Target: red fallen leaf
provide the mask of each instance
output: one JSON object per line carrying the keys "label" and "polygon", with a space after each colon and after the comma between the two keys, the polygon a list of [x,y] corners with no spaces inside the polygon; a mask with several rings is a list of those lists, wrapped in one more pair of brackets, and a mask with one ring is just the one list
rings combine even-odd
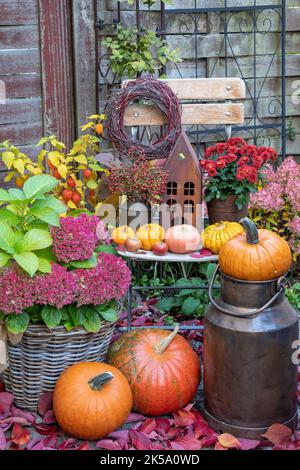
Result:
{"label": "red fallen leaf", "polygon": [[68,450],[76,450],[78,446],[78,442],[74,439],[72,438],[70,438],[58,446],[58,449],[63,451]]}
{"label": "red fallen leaf", "polygon": [[156,430],[158,434],[163,434],[164,437],[170,430],[171,424],[169,419],[165,418],[156,418]]}
{"label": "red fallen leaf", "polygon": [[218,440],[218,435],[216,434],[211,434],[211,435],[204,437],[200,440],[202,448],[211,446],[215,444]]}
{"label": "red fallen leaf", "polygon": [[141,316],[132,321],[132,326],[142,326],[146,324],[147,323],[149,323],[149,319],[144,315]]}
{"label": "red fallen leaf", "polygon": [[272,444],[277,445],[283,445],[287,443],[291,437],[292,435],[292,430],[286,426],[282,424],[277,423],[272,425],[268,428],[268,430],[261,436],[269,440]]}
{"label": "red fallen leaf", "polygon": [[115,439],[123,439],[127,441],[128,443],[129,437],[129,430],[118,430],[120,431],[115,431],[111,433],[110,433],[108,437]]}
{"label": "red fallen leaf", "polygon": [[183,447],[176,442],[174,440],[173,442],[172,440],[171,445],[172,450],[186,450]]}
{"label": "red fallen leaf", "polygon": [[179,445],[185,450],[200,450],[201,448],[201,442],[197,439],[191,436],[181,436],[177,438],[176,438],[174,442]]}
{"label": "red fallen leaf", "polygon": [[6,449],[6,445],[7,443],[5,435],[2,429],[0,427],[0,450],[4,450]]}
{"label": "red fallen leaf", "polygon": [[141,414],[137,413],[130,413],[126,421],[126,423],[131,423],[135,422],[142,421],[146,420],[147,418]]}
{"label": "red fallen leaf", "polygon": [[[1,429],[5,429],[1,426],[5,425],[4,426],[6,430],[13,424],[18,424],[26,426],[29,426],[31,423],[24,418],[20,417],[9,417],[2,420],[1,419],[0,426],[3,428]],[[5,426],[6,425],[8,426]]]}
{"label": "red fallen leaf", "polygon": [[124,439],[117,439],[117,441],[116,441],[120,446],[122,450],[128,450],[128,441]]}
{"label": "red fallen leaf", "polygon": [[56,419],[53,409],[49,410],[44,414],[43,419],[44,424],[51,424],[56,423]]}
{"label": "red fallen leaf", "polygon": [[193,258],[200,258],[207,257],[215,255],[214,254],[211,250],[203,248],[204,249],[201,249],[199,253],[193,253],[189,255]]}
{"label": "red fallen leaf", "polygon": [[248,439],[240,438],[239,437],[238,441],[240,444],[240,449],[243,450],[249,450],[256,449],[260,442],[261,441]]}
{"label": "red fallen leaf", "polygon": [[96,445],[97,448],[100,448],[104,450],[122,450],[122,449],[120,445],[117,441],[115,441],[108,439],[105,439],[98,441]]}
{"label": "red fallen leaf", "polygon": [[214,447],[214,450],[221,451],[228,451],[229,449],[225,447],[222,446],[219,441],[217,441]]}
{"label": "red fallen leaf", "polygon": [[20,424],[16,423],[13,427],[11,440],[14,443],[18,446],[22,446],[27,445],[31,438],[29,430],[22,427]]}
{"label": "red fallen leaf", "polygon": [[38,411],[41,416],[44,416],[46,412],[52,409],[53,409],[53,392],[47,392],[45,393],[39,397],[38,407]]}
{"label": "red fallen leaf", "polygon": [[44,450],[44,446],[43,439],[37,438],[33,438],[28,444],[26,448],[28,450]]}
{"label": "red fallen leaf", "polygon": [[189,411],[183,409],[173,414],[174,418],[174,422],[175,426],[180,427],[188,426],[193,424],[195,422],[195,418],[194,414]]}
{"label": "red fallen leaf", "polygon": [[129,436],[131,440],[133,446],[138,450],[152,450],[151,441],[146,435],[139,431],[132,428],[129,432]]}
{"label": "red fallen leaf", "polygon": [[57,432],[57,427],[55,426],[51,426],[40,424],[39,424],[35,426],[35,430],[36,430],[38,434],[42,435],[51,436],[56,434]]}
{"label": "red fallen leaf", "polygon": [[241,447],[238,440],[235,437],[228,433],[224,433],[218,436],[218,441],[221,445],[222,447],[229,448],[234,448],[238,449]]}
{"label": "red fallen leaf", "polygon": [[28,423],[33,424],[35,423],[35,417],[34,415],[30,413],[20,409],[12,405],[11,410],[11,414],[13,417],[17,417],[24,418]]}
{"label": "red fallen leaf", "polygon": [[3,418],[5,418],[11,414],[11,408],[14,398],[12,394],[7,392],[1,392],[0,395],[0,419]]}
{"label": "red fallen leaf", "polygon": [[90,446],[88,442],[85,442],[79,446],[76,450],[80,450],[87,451],[91,450]]}
{"label": "red fallen leaf", "polygon": [[197,438],[209,435],[210,434],[215,434],[209,427],[207,422],[201,417],[197,417],[197,418],[194,424],[194,433],[196,438]]}
{"label": "red fallen leaf", "polygon": [[140,431],[146,434],[149,434],[156,429],[156,420],[154,419],[148,418],[150,419],[146,419],[146,421],[144,421],[140,428]]}
{"label": "red fallen leaf", "polygon": [[47,447],[56,448],[57,446],[57,438],[54,434],[43,439],[44,446]]}

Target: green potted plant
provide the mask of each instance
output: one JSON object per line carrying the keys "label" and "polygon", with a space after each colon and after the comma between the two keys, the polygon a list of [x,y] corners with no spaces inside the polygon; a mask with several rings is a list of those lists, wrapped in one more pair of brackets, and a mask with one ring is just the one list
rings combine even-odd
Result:
{"label": "green potted plant", "polygon": [[103,45],[109,49],[110,53],[110,64],[112,72],[120,79],[128,78],[129,79],[135,78],[144,73],[153,74],[160,71],[168,62],[173,63],[178,63],[182,61],[179,56],[179,48],[171,50],[166,41],[157,36],[155,32],[143,32],[139,33],[135,27],[128,28],[124,28],[120,25],[118,25],[114,36],[108,37],[103,41]]}
{"label": "green potted plant", "polygon": [[202,169],[206,172],[205,191],[205,199],[207,202],[209,220],[211,224],[221,221],[238,221],[247,215],[249,199],[250,193],[257,191],[258,182],[262,176],[262,170],[265,164],[269,161],[275,161],[277,157],[277,153],[273,148],[259,147],[253,145],[249,145],[241,138],[231,138],[226,142],[218,143],[214,146],[209,147],[206,151],[203,159],[200,163]]}
{"label": "green potted plant", "polygon": [[[13,392],[18,406],[35,410],[41,393],[54,389],[56,379],[67,366],[80,361],[99,361],[104,359],[117,320],[120,307],[119,301],[124,295],[130,283],[130,273],[124,261],[110,253],[109,236],[103,224],[96,216],[82,213],[74,217],[66,215],[67,207],[49,192],[57,185],[57,179],[49,175],[36,175],[26,180],[22,189],[0,190],[0,320],[2,327],[2,338],[8,336],[7,348],[8,366],[3,373],[7,391]],[[6,353],[0,358],[4,369],[6,361]]]}

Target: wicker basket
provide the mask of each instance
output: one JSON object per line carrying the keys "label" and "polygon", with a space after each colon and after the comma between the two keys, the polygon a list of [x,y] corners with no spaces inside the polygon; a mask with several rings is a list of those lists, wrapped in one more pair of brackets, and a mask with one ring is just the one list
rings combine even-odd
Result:
{"label": "wicker basket", "polygon": [[54,390],[56,381],[65,368],[73,364],[83,361],[104,361],[115,327],[115,322],[103,322],[100,330],[96,333],[89,333],[82,328],[77,328],[67,332],[64,327],[59,327],[49,330],[45,325],[30,325],[24,334],[20,343],[16,345],[8,344],[9,367],[4,373],[4,379],[6,390],[14,394],[15,404],[19,407],[33,411],[37,410],[39,397],[45,392]]}

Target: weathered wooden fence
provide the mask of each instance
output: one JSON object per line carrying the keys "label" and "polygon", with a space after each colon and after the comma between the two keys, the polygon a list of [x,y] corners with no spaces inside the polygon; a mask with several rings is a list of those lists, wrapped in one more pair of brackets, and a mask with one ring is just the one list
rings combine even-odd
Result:
{"label": "weathered wooden fence", "polygon": [[[45,133],[54,133],[69,146],[88,114],[95,112],[98,106],[98,94],[97,53],[95,30],[95,22],[104,15],[106,20],[110,20],[115,16],[116,0],[0,0],[0,85],[6,86],[6,103],[0,102],[0,141],[10,139],[31,155],[36,155],[35,143]],[[296,131],[295,140],[287,140],[288,153],[300,156],[300,105],[292,101],[292,94],[295,98],[300,72],[300,0],[287,0],[287,15],[286,38],[287,114],[293,118],[293,125]],[[205,76],[215,59],[219,48],[218,39],[216,34],[214,48],[208,37],[201,40],[200,76]],[[190,45],[186,42],[177,45],[183,49],[185,61],[183,65],[184,76],[191,76]],[[266,94],[275,94],[278,87],[277,68],[275,63]],[[150,29],[156,23],[159,13],[155,8],[151,13],[147,12],[146,26]],[[132,9],[125,3],[122,7],[126,15],[128,25],[134,22]],[[264,62],[264,56],[268,51],[268,43],[260,44],[261,50],[258,60]],[[191,0],[173,0],[174,6],[189,6]],[[247,44],[240,43],[243,59],[247,62]],[[237,0],[233,3],[246,4],[246,1]]]}

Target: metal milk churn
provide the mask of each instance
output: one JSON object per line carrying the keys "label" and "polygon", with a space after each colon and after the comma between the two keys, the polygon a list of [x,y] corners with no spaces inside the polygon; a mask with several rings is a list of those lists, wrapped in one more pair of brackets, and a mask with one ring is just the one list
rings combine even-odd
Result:
{"label": "metal milk churn", "polygon": [[298,314],[287,301],[284,296],[283,278],[256,282],[239,280],[221,273],[221,296],[217,299],[212,298],[212,286],[217,273],[217,266],[209,291],[211,303],[205,315],[204,358],[204,389],[205,395],[204,414],[210,426],[218,432],[227,432],[239,437],[257,439],[271,424],[281,423],[293,428],[297,421],[297,364],[292,363],[293,342],[298,339]]}

